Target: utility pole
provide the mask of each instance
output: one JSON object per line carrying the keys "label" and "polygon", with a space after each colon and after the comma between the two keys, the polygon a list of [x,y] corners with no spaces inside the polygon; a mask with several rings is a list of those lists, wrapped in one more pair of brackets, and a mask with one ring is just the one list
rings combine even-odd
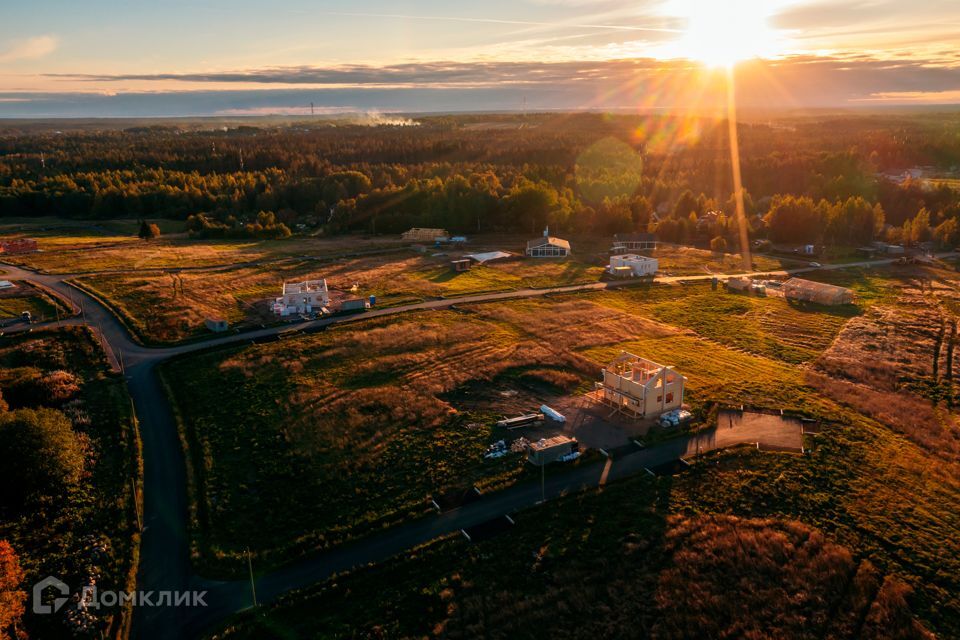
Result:
{"label": "utility pole", "polygon": [[545,502],[545,467],[546,465],[542,463],[543,461],[541,460],[541,500],[541,504]]}
{"label": "utility pole", "polygon": [[248,547],[246,552],[248,563],[248,568],[253,602],[253,606],[256,608],[258,606],[256,594],[254,576],[253,577],[251,555]]}
{"label": "utility pole", "polygon": [[131,484],[133,492],[133,498],[137,519],[138,527],[138,531],[143,531],[143,525],[142,516],[136,483],[135,479],[131,477]]}

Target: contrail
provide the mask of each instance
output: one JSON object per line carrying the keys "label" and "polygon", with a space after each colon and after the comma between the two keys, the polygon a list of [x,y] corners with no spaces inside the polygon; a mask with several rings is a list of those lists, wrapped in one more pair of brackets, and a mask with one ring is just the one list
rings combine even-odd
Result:
{"label": "contrail", "polygon": [[668,28],[582,23],[558,23],[502,19],[420,15],[379,13],[339,12],[322,12],[320,15],[352,17],[381,18],[457,22],[496,24],[526,26],[596,29],[605,30],[650,32],[671,33],[682,33],[682,30]]}

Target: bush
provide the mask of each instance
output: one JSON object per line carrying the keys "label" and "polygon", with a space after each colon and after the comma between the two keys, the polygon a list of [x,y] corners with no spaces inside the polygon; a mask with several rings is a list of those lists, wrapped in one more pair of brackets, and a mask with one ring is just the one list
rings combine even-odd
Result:
{"label": "bush", "polygon": [[144,240],[149,240],[159,238],[161,233],[158,225],[154,223],[149,223],[145,221],[142,221],[138,233],[138,237]]}
{"label": "bush", "polygon": [[38,498],[57,495],[81,479],[84,469],[84,447],[65,415],[57,410],[43,408],[39,409],[20,409],[0,415],[0,485],[5,489],[0,496],[0,501],[10,507],[19,507]]}
{"label": "bush", "polygon": [[79,392],[80,384],[79,380],[75,375],[63,370],[58,370],[45,374],[34,368],[28,367],[19,371],[10,381],[5,384],[3,391],[8,403],[16,408],[25,408],[42,406],[53,407],[60,406],[72,398]]}

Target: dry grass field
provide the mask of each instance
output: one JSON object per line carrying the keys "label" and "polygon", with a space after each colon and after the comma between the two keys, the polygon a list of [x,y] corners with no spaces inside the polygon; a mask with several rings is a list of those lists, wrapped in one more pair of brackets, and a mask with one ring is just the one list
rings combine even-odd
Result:
{"label": "dry grass field", "polygon": [[[449,264],[452,254],[435,255],[410,250],[398,249],[384,254],[332,259],[316,258],[288,258],[230,267],[180,271],[174,274],[154,271],[108,273],[81,277],[77,281],[111,303],[146,341],[166,343],[204,335],[204,318],[223,317],[233,326],[241,328],[276,321],[269,311],[269,302],[279,294],[281,281],[324,276],[332,288],[347,290],[354,288],[360,296],[376,295],[379,306],[395,306],[440,296],[450,297],[490,292],[599,282],[603,274],[602,258],[595,256],[595,264],[576,258],[561,260],[516,259],[475,266],[466,272],[454,273]],[[689,264],[695,254],[699,264],[712,264],[713,254],[692,249],[668,249],[673,254],[683,253]],[[799,358],[803,359],[810,352],[799,345]],[[804,340],[803,336],[792,335],[791,340]],[[202,245],[211,250],[217,245]]]}
{"label": "dry grass field", "polygon": [[809,526],[798,522],[705,515],[665,517],[658,503],[671,492],[668,482],[638,478],[594,494],[573,497],[517,516],[517,526],[506,536],[471,544],[459,538],[448,539],[381,565],[361,570],[287,597],[257,614],[243,613],[214,637],[223,639],[311,637],[472,638],[581,638],[646,637],[666,640],[690,638],[760,638],[777,628],[779,637],[802,640],[818,638],[926,640],[933,637],[909,607],[910,587]]}
{"label": "dry grass field", "polygon": [[[193,471],[196,504],[194,536],[196,559],[209,570],[235,574],[243,569],[242,549],[249,544],[261,568],[425,512],[425,495],[473,483],[492,488],[523,480],[526,473],[514,457],[486,463],[480,457],[488,442],[503,437],[492,428],[494,401],[488,414],[458,405],[461,390],[492,397],[506,387],[525,388],[525,375],[567,390],[596,378],[599,367],[623,348],[679,368],[689,379],[687,398],[695,409],[716,401],[794,410],[824,421],[809,456],[730,452],[712,455],[715,461],[660,488],[659,508],[676,514],[729,513],[752,517],[797,519],[822,529],[885,571],[905,576],[927,621],[935,610],[955,630],[960,629],[960,521],[960,475],[956,465],[911,444],[883,421],[824,393],[803,368],[768,347],[778,334],[757,318],[753,342],[730,330],[724,305],[708,305],[706,296],[733,296],[705,287],[666,289],[692,297],[674,296],[677,324],[666,323],[655,313],[640,303],[645,291],[618,292],[620,305],[607,293],[474,305],[336,328],[320,334],[180,360],[164,370],[181,413]],[[804,362],[815,363],[844,327],[890,298],[886,288],[900,286],[899,276],[880,286],[875,280],[863,308],[835,316],[813,308],[764,308],[783,300],[744,298],[750,312],[779,313],[787,324],[808,327]]]}
{"label": "dry grass field", "polygon": [[815,369],[807,373],[807,380],[824,394],[896,428],[929,451],[955,462],[960,462],[960,419],[953,411],[957,387],[955,372],[960,373],[960,352],[956,349],[958,316],[960,309],[960,279],[955,272],[925,268],[911,270],[903,274],[892,299],[872,307],[868,313],[848,323],[828,351],[817,360]]}
{"label": "dry grass field", "polygon": [[[469,306],[456,310],[425,312],[335,329],[314,336],[242,349],[229,356],[211,354],[174,363],[167,371],[200,470],[199,553],[214,563],[235,561],[238,550],[234,542],[251,524],[247,519],[265,511],[276,514],[273,525],[259,524],[260,537],[254,544],[267,563],[307,547],[327,544],[361,529],[416,513],[427,494],[469,481],[500,484],[515,480],[517,469],[478,464],[483,448],[492,436],[488,426],[470,432],[463,424],[478,421],[456,407],[459,388],[502,387],[530,375],[549,387],[569,389],[597,378],[600,366],[625,349],[677,367],[691,379],[687,398],[693,402],[723,401],[830,414],[831,404],[810,395],[800,369],[762,352],[768,335],[750,350],[709,331],[717,319],[728,316],[725,307],[707,304],[705,297],[738,298],[698,287],[565,296]],[[665,324],[638,302],[646,295],[656,296],[654,306],[667,304],[700,311],[686,326]],[[357,495],[357,504],[332,503],[304,514],[299,508],[291,525],[291,497],[303,493],[302,499],[315,501],[317,495]],[[840,327],[837,319],[821,324],[822,335],[810,345],[824,349]],[[294,543],[273,547],[287,529],[304,532]],[[345,486],[336,491],[318,491],[332,483]],[[806,322],[812,310],[799,310],[796,316]],[[624,304],[614,305],[611,297],[623,294]],[[744,298],[760,304],[784,301]],[[251,454],[272,464],[252,463]],[[289,475],[302,479],[290,487]],[[471,406],[495,406],[488,400]],[[217,380],[213,394],[208,380]]]}

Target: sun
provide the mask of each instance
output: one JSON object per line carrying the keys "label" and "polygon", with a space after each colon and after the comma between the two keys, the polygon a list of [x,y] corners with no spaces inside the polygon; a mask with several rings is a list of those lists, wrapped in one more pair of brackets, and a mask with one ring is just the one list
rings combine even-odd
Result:
{"label": "sun", "polygon": [[696,60],[708,66],[729,67],[740,61],[757,57],[769,57],[781,53],[780,33],[770,26],[769,19],[779,3],[775,0],[668,0],[664,6],[664,14],[686,21],[682,36],[668,46],[673,56]]}

